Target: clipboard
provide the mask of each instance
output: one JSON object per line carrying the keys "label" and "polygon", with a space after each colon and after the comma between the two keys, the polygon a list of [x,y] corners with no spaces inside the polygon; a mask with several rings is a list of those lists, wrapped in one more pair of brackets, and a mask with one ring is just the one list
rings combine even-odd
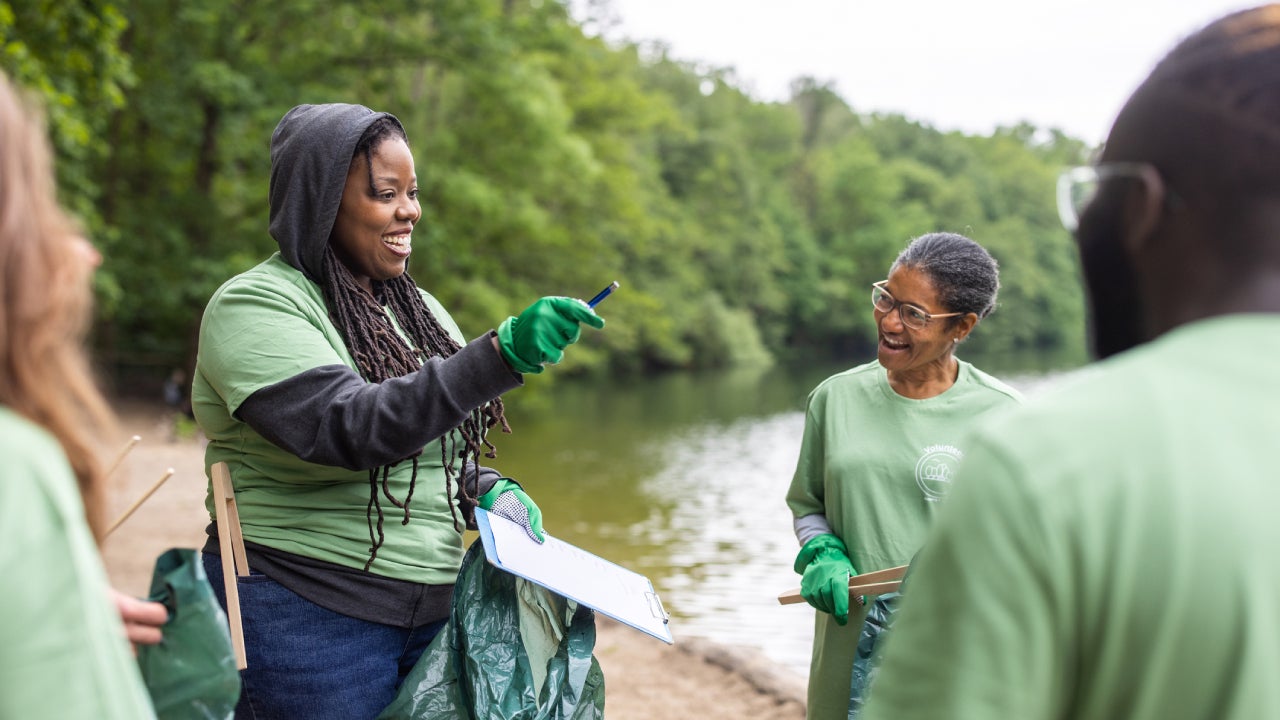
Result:
{"label": "clipboard", "polygon": [[648,578],[544,533],[545,541],[540,544],[529,537],[523,527],[502,517],[493,515],[481,508],[476,508],[475,516],[486,558],[491,564],[619,621],[669,644],[675,644],[669,629],[669,616]]}

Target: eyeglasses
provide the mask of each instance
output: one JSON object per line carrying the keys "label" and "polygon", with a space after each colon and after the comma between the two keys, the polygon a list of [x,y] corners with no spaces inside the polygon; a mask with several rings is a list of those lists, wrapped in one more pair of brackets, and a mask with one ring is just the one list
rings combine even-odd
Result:
{"label": "eyeglasses", "polygon": [[900,302],[891,295],[884,286],[887,280],[873,283],[871,298],[875,309],[886,314],[897,308],[902,322],[906,327],[917,330],[924,329],[933,319],[957,316],[965,314],[961,312],[931,314],[914,305]]}
{"label": "eyeglasses", "polygon": [[1137,162],[1114,162],[1072,168],[1062,173],[1057,180],[1057,208],[1061,222],[1066,229],[1073,232],[1078,228],[1080,219],[1090,204],[1096,199],[1104,181],[1115,178],[1126,178],[1144,181],[1150,187],[1158,189],[1162,194],[1161,202],[1171,207],[1177,207],[1177,197],[1164,183],[1155,167],[1147,163]]}

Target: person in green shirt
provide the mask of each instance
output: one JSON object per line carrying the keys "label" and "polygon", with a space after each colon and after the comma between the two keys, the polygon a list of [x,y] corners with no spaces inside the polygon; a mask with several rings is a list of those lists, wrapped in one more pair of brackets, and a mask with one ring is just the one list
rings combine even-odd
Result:
{"label": "person in green shirt", "polygon": [[102,535],[104,471],[93,450],[114,420],[87,368],[83,339],[90,313],[90,275],[101,259],[56,202],[50,153],[41,127],[0,72],[0,316],[0,574],[6,587],[0,597],[0,718],[98,718],[106,720],[139,720],[155,716],[127,641],[159,642],[158,628],[168,617],[163,605],[126,597],[109,587],[97,544]]}
{"label": "person in green shirt", "polygon": [[1059,209],[1078,242],[1091,310],[1094,350],[1103,359],[1023,407],[982,426],[959,472],[957,487],[913,569],[863,720],[1086,718],[1090,720],[1192,718],[1239,720],[1280,717],[1280,566],[1273,555],[1280,544],[1280,485],[1274,446],[1280,435],[1280,50],[1280,5],[1227,15],[1181,41],[1153,70],[1120,110],[1097,165],[1067,172],[1060,182]]}
{"label": "person in green shirt", "polygon": [[872,285],[872,304],[879,335],[876,360],[828,378],[810,393],[799,460],[786,498],[801,548],[793,566],[802,576],[801,592],[806,601],[817,609],[807,705],[808,718],[845,718],[848,712],[851,674],[865,607],[850,608],[849,576],[906,564],[919,548],[941,501],[950,489],[955,467],[969,449],[962,437],[975,418],[1020,402],[1020,393],[955,356],[955,349],[994,308],[999,285],[997,262],[977,242],[956,233],[932,233],[914,239],[892,264],[887,279]]}
{"label": "person in green shirt", "polygon": [[[605,322],[579,299],[547,297],[469,342],[440,303],[407,275],[414,228],[422,218],[414,161],[403,126],[396,117],[355,104],[299,105],[285,114],[272,134],[269,230],[280,251],[225,283],[210,299],[203,316],[191,397],[194,416],[208,440],[205,464],[226,463],[233,482],[251,575],[238,583],[248,664],[237,714],[241,717],[322,720],[373,717],[392,700],[401,681],[448,618],[453,588],[463,555],[462,535],[477,505],[524,524],[535,540],[542,538],[540,512],[516,482],[481,464],[481,456],[493,457],[488,430],[507,427],[500,396],[559,359],[585,326],[600,328]],[[214,524],[202,554],[207,575],[221,596],[223,567]]]}

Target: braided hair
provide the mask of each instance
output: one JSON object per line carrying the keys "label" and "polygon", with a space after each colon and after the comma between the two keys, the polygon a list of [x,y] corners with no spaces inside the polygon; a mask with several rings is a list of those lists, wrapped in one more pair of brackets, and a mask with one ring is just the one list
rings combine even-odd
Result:
{"label": "braided hair", "polygon": [[[427,358],[451,356],[461,348],[427,306],[408,272],[384,281],[373,281],[373,293],[366,292],[329,246],[324,255],[322,285],[331,320],[340,333],[363,379],[374,384],[417,371]],[[440,438],[441,457],[454,527],[460,532],[463,528],[454,499],[454,482],[458,483],[464,504],[477,501],[466,486],[467,466],[473,465],[472,475],[477,477],[481,452],[488,458],[496,457],[495,449],[486,436],[488,430],[499,423],[503,432],[510,432],[502,401],[496,398],[474,411],[459,425]],[[363,569],[369,570],[385,538],[382,497],[403,511],[402,525],[410,522],[410,505],[416,485],[419,451],[402,460],[369,470],[369,499],[366,511],[371,542],[370,555]],[[397,137],[408,142],[402,127],[391,118],[383,117],[371,123],[357,144],[352,158],[363,155],[368,163],[372,188],[372,154],[384,140]],[[388,483],[390,469],[407,459],[413,464],[409,487],[403,501],[393,496]],[[379,297],[399,322],[411,345],[400,335],[388,314],[379,303]],[[461,459],[460,469],[455,469],[454,459]]]}

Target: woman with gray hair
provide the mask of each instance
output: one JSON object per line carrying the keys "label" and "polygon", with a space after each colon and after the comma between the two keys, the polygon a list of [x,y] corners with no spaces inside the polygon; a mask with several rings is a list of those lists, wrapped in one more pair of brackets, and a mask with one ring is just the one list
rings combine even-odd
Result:
{"label": "woman with gray hair", "polygon": [[793,568],[803,576],[801,594],[817,611],[808,696],[808,718],[847,718],[850,679],[865,608],[850,610],[849,577],[907,563],[921,544],[963,454],[965,432],[978,416],[1022,401],[1017,391],[955,356],[955,349],[994,308],[999,285],[997,263],[985,249],[966,236],[933,232],[914,239],[892,264],[887,279],[873,284],[871,296],[878,333],[877,359],[826,379],[809,395],[800,457],[786,498],[801,547]]}

